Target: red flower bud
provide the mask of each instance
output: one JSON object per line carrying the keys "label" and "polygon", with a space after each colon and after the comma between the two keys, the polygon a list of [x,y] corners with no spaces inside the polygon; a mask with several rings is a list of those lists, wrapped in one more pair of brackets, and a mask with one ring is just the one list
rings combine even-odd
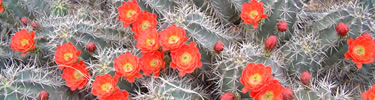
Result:
{"label": "red flower bud", "polygon": [[304,72],[301,74],[300,81],[305,85],[306,85],[310,84],[311,78],[312,80],[310,73],[306,72]]}
{"label": "red flower bud", "polygon": [[95,52],[96,48],[96,44],[93,42],[89,42],[86,47],[86,50],[90,52]]}
{"label": "red flower bud", "polygon": [[27,17],[23,17],[22,16],[21,21],[25,27],[28,23],[28,18]]}
{"label": "red flower bud", "polygon": [[287,23],[284,21],[280,21],[277,25],[277,27],[278,31],[283,32],[285,32],[288,28],[288,23]]}
{"label": "red flower bud", "polygon": [[349,30],[348,26],[345,24],[341,22],[342,23],[339,23],[336,27],[337,34],[341,36],[346,36]]}
{"label": "red flower bud", "polygon": [[294,96],[294,92],[289,88],[285,88],[282,90],[283,100],[293,100]]}
{"label": "red flower bud", "polygon": [[230,92],[228,92],[226,93],[221,96],[221,100],[235,100],[236,98],[234,94]]}
{"label": "red flower bud", "polygon": [[33,21],[32,20],[31,26],[35,29],[36,29],[40,26],[39,25],[37,22]]}
{"label": "red flower bud", "polygon": [[214,49],[217,53],[220,53],[224,48],[224,44],[220,41],[219,41],[215,44]]}
{"label": "red flower bud", "polygon": [[49,93],[46,91],[41,91],[39,95],[39,100],[48,100],[49,98]]}
{"label": "red flower bud", "polygon": [[271,51],[276,47],[277,41],[277,37],[274,35],[272,35],[266,40],[265,45],[265,50],[270,51]]}

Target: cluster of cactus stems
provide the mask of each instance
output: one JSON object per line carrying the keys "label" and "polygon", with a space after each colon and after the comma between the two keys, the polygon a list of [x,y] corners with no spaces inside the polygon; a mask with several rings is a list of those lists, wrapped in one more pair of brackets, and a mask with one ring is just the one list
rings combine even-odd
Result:
{"label": "cluster of cactus stems", "polygon": [[[375,40],[371,38],[375,35],[375,0],[346,0],[334,3],[329,7],[317,11],[307,10],[311,3],[318,0],[0,0],[0,99],[9,100],[31,99],[46,100],[90,100],[94,99],[107,100],[117,99],[144,100],[275,100],[351,100],[356,99],[373,100],[375,96],[375,62]],[[147,57],[155,57],[156,54],[160,59],[147,65]],[[169,39],[169,43],[163,43],[163,39]],[[158,68],[147,68],[156,64]],[[136,58],[136,63],[132,63],[132,58]],[[156,33],[156,36],[144,35]],[[152,16],[145,16],[146,11]],[[153,45],[152,49],[146,45]],[[276,86],[273,90],[269,86]],[[66,61],[74,58],[74,61]]]}

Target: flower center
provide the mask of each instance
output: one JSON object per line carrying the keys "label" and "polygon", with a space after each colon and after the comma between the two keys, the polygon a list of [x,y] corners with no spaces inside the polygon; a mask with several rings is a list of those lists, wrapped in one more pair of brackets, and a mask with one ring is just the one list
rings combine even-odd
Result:
{"label": "flower center", "polygon": [[129,10],[126,15],[127,18],[133,17],[137,12],[134,10]]}
{"label": "flower center", "polygon": [[143,31],[147,29],[151,26],[149,21],[143,21],[141,25],[141,30]]}
{"label": "flower center", "polygon": [[27,39],[23,39],[20,41],[22,46],[24,46],[29,43]]}
{"label": "flower center", "polygon": [[362,46],[358,46],[354,47],[354,53],[359,56],[361,56],[365,55],[365,48]]}
{"label": "flower center", "polygon": [[73,56],[73,54],[71,53],[65,53],[64,56],[64,60],[66,60],[66,61],[72,58]]}
{"label": "flower center", "polygon": [[146,42],[149,46],[153,46],[155,44],[155,40],[151,39],[147,39]]}
{"label": "flower center", "polygon": [[262,100],[273,100],[273,96],[274,96],[272,91],[267,91],[266,93],[261,96]]}
{"label": "flower center", "polygon": [[248,82],[251,84],[255,84],[253,85],[259,84],[262,80],[262,76],[261,75],[257,73],[258,74],[255,74],[251,76],[248,78]]}
{"label": "flower center", "polygon": [[108,83],[106,83],[101,86],[102,90],[102,91],[109,92],[110,92],[110,91],[113,87],[112,88],[112,84]]}
{"label": "flower center", "polygon": [[192,55],[190,53],[186,52],[182,54],[181,58],[180,58],[183,63],[186,64],[190,63],[192,59]]}
{"label": "flower center", "polygon": [[129,72],[133,70],[133,65],[129,63],[127,63],[123,65],[123,68],[125,72]]}
{"label": "flower center", "polygon": [[168,42],[168,43],[172,44],[176,43],[181,39],[179,37],[175,36],[170,36]]}
{"label": "flower center", "polygon": [[150,63],[151,66],[153,67],[157,67],[158,61],[158,59],[153,59]]}
{"label": "flower center", "polygon": [[249,13],[250,18],[255,19],[256,17],[257,15],[258,17],[258,11],[254,10]]}
{"label": "flower center", "polygon": [[77,79],[81,79],[82,77],[81,72],[77,70],[73,73],[74,78]]}

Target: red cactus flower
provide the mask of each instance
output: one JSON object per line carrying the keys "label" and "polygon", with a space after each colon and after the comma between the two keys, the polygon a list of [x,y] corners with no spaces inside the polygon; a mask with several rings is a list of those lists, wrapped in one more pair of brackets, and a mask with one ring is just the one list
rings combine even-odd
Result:
{"label": "red cactus flower", "polygon": [[157,51],[160,47],[158,36],[158,34],[156,30],[157,29],[152,29],[148,30],[141,34],[140,35],[139,39],[137,41],[136,47],[140,49],[142,52],[143,53],[148,53],[152,52]]}
{"label": "red cactus flower", "polygon": [[375,84],[373,85],[372,86],[369,90],[365,91],[367,92],[362,92],[361,95],[362,99],[365,100],[374,100],[375,98]]}
{"label": "red cactus flower", "polygon": [[49,93],[46,91],[41,91],[39,94],[39,99],[37,100],[48,100],[49,98]]}
{"label": "red cactus flower", "polygon": [[160,72],[160,69],[164,69],[165,62],[164,64],[163,58],[164,54],[162,52],[156,51],[156,52],[144,54],[143,57],[140,58],[140,63],[142,70],[145,75],[151,75],[153,72],[155,77],[158,77]]}
{"label": "red cactus flower", "polygon": [[58,68],[63,70],[64,66],[69,66],[77,62],[79,56],[81,52],[80,50],[77,50],[75,46],[70,42],[66,43],[65,43],[57,47],[55,55],[55,60],[56,64],[62,65],[64,65]]}
{"label": "red cactus flower", "polygon": [[35,35],[34,31],[30,31],[30,33],[25,29],[21,29],[21,31],[15,33],[15,35],[11,37],[11,41],[10,46],[13,50],[22,52],[21,56],[25,55],[27,52],[33,50],[35,47],[35,43],[33,39],[34,39],[34,33]]}
{"label": "red cactus flower", "polygon": [[129,100],[129,96],[128,98],[129,94],[126,90],[120,91],[122,90],[119,90],[115,92],[109,96],[102,98],[99,99],[102,100]]}
{"label": "red cactus flower", "polygon": [[96,48],[96,46],[95,42],[89,42],[86,46],[86,50],[90,52],[95,52]]}
{"label": "red cactus flower", "polygon": [[283,97],[282,92],[284,88],[285,87],[281,86],[277,80],[273,80],[271,81],[266,82],[268,83],[264,83],[265,85],[263,87],[252,90],[251,89],[250,97],[253,97],[254,99],[255,100],[282,100]]}
{"label": "red cactus flower", "polygon": [[294,92],[289,88],[284,88],[282,91],[283,99],[281,100],[293,100],[294,96]]}
{"label": "red cactus flower", "polygon": [[271,51],[276,47],[277,43],[277,37],[274,35],[272,35],[266,40],[265,45],[265,50],[270,51]]}
{"label": "red cactus flower", "polygon": [[221,100],[236,100],[236,96],[232,93],[230,92],[228,92],[226,93],[221,96]]}
{"label": "red cactus flower", "polygon": [[66,81],[66,84],[69,88],[70,86],[71,91],[75,91],[78,87],[79,90],[83,89],[83,88],[86,84],[87,83],[90,76],[89,71],[88,73],[88,69],[82,60],[79,64],[74,64],[70,67],[65,68],[65,69],[62,74],[62,78]]}
{"label": "red cactus flower", "polygon": [[195,42],[190,42],[190,44],[186,45],[185,43],[181,48],[171,51],[171,53],[172,61],[170,65],[172,69],[173,68],[177,68],[179,71],[179,76],[183,76],[187,73],[192,73],[196,68],[200,68],[202,65],[201,59],[201,55],[197,47]]}
{"label": "red cactus flower", "polygon": [[2,6],[2,0],[0,0],[0,13],[3,13],[4,10]]}
{"label": "red cactus flower", "polygon": [[356,63],[357,68],[360,69],[362,68],[362,64],[372,63],[374,62],[375,52],[375,42],[372,38],[371,34],[367,33],[365,33],[355,39],[354,41],[353,38],[348,39],[347,42],[349,46],[348,50],[345,54],[345,58],[348,59],[350,59],[351,58],[354,63]]}
{"label": "red cactus flower", "polygon": [[143,32],[149,29],[153,29],[156,28],[157,22],[157,15],[153,13],[150,13],[146,11],[143,12],[139,15],[137,19],[133,24],[132,28],[131,29],[134,33],[134,38],[137,39],[140,34],[145,33]]}
{"label": "red cactus flower", "polygon": [[304,72],[301,74],[300,81],[305,85],[309,85],[311,80],[312,80],[310,73],[306,72]]}
{"label": "red cactus flower", "polygon": [[132,55],[129,51],[124,54],[123,54],[116,58],[114,58],[114,67],[117,72],[115,73],[118,74],[120,76],[124,76],[122,77],[127,78],[130,83],[133,83],[135,79],[135,77],[138,78],[142,77],[142,74],[138,73],[140,72],[140,66],[138,64],[138,60],[137,56]]}
{"label": "red cactus flower", "polygon": [[271,74],[272,70],[271,67],[267,66],[266,67],[262,64],[249,63],[244,70],[243,69],[242,75],[240,79],[241,83],[245,86],[242,90],[243,93],[245,93],[251,89],[259,88],[263,86],[264,84],[273,79],[273,78]]}
{"label": "red cactus flower", "polygon": [[219,41],[215,44],[214,49],[217,53],[219,53],[224,49],[224,45],[223,42]]}
{"label": "red cactus flower", "polygon": [[111,95],[117,91],[118,91],[120,90],[116,87],[117,83],[117,79],[112,78],[112,76],[108,74],[103,74],[105,75],[100,75],[96,76],[94,82],[92,84],[92,93],[93,95],[98,97],[101,98],[105,98]]}
{"label": "red cactus flower", "polygon": [[283,32],[285,32],[288,28],[288,23],[287,23],[284,21],[280,21],[277,25],[277,27],[278,31]]}
{"label": "red cactus flower", "polygon": [[336,27],[337,34],[340,36],[346,36],[349,30],[348,26],[345,24],[341,22],[342,23],[339,23]]}
{"label": "red cactus flower", "polygon": [[118,6],[118,12],[119,14],[118,19],[123,22],[123,27],[127,27],[131,24],[136,21],[138,17],[141,12],[141,10],[136,0],[131,0],[133,1],[122,2],[122,4],[119,8]]}
{"label": "red cactus flower", "polygon": [[21,19],[21,23],[22,22],[24,26],[28,26],[27,25],[29,21],[30,20],[26,17],[22,17]]}
{"label": "red cactus flower", "polygon": [[241,13],[241,15],[240,15],[245,24],[253,24],[253,28],[255,29],[258,27],[258,23],[262,18],[266,18],[269,16],[266,14],[264,14],[263,2],[258,2],[257,0],[253,0],[249,3],[243,3]]}
{"label": "red cactus flower", "polygon": [[173,25],[168,27],[165,29],[161,31],[160,31],[159,35],[160,43],[163,47],[163,50],[171,50],[176,49],[181,47],[184,42],[188,40],[188,39],[189,38],[184,35],[186,34],[184,29],[173,24]]}

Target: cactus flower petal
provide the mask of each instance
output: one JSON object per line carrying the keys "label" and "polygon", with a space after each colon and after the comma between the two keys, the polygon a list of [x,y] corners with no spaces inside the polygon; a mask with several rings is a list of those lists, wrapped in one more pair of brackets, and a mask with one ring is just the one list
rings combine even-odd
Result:
{"label": "cactus flower petal", "polygon": [[168,27],[165,29],[161,31],[160,31],[159,35],[160,43],[164,50],[170,50],[177,49],[181,47],[186,40],[187,42],[188,37],[185,36],[185,30],[183,28],[176,26],[178,25],[173,24],[173,25]]}
{"label": "cactus flower petal", "polygon": [[30,31],[30,33],[25,29],[21,29],[21,31],[15,33],[15,35],[11,37],[12,42],[11,40],[10,46],[13,50],[22,52],[21,56],[25,55],[27,52],[33,50],[35,48],[35,44],[34,37],[35,33],[34,31]]}
{"label": "cactus flower petal", "polygon": [[126,53],[121,55],[116,58],[114,58],[114,67],[117,72],[122,76],[125,78],[127,78],[130,83],[134,82],[134,77],[137,76],[137,78],[142,76],[143,75],[138,75],[139,71],[140,73],[140,68],[138,64],[138,58],[130,53],[131,52],[126,52]]}
{"label": "cactus flower petal", "polygon": [[141,12],[141,10],[136,0],[132,0],[132,1],[123,2],[121,6],[118,8],[118,12],[119,14],[118,19],[123,22],[123,27],[128,27],[128,26],[136,21]]}
{"label": "cactus flower petal", "polygon": [[273,79],[272,74],[271,76],[271,71],[272,71],[271,67],[267,66],[266,67],[262,64],[249,63],[244,70],[243,69],[242,75],[240,79],[241,83],[245,86],[243,90],[241,91],[244,93],[246,93],[248,90],[262,87],[265,83]]}
{"label": "cactus flower petal", "polygon": [[171,65],[172,68],[177,68],[180,72],[179,76],[184,76],[186,72],[187,73],[192,73],[196,68],[200,68],[202,65],[201,59],[201,55],[197,47],[195,42],[189,42],[191,43],[187,45],[185,43],[181,48],[174,50],[171,51],[172,60]]}
{"label": "cactus flower petal", "polygon": [[354,40],[351,38],[347,40],[347,42],[349,46],[348,50],[345,54],[345,58],[348,59],[350,59],[351,57],[352,60],[356,65],[358,69],[360,69],[362,68],[362,64],[365,64],[374,62],[375,52],[375,48],[374,50],[375,44],[375,42],[372,38],[371,34],[367,33],[365,33],[358,37]]}
{"label": "cactus flower petal", "polygon": [[159,74],[161,68],[163,68],[165,64],[162,58],[163,58],[164,54],[162,52],[156,51],[158,52],[143,54],[145,55],[140,58],[140,65],[142,70],[145,75],[152,75],[150,74],[154,73],[154,76],[159,76],[155,74]]}
{"label": "cactus flower petal", "polygon": [[266,18],[269,16],[266,14],[264,14],[263,2],[258,2],[257,0],[253,0],[249,3],[243,3],[241,13],[241,15],[240,15],[245,24],[253,24],[253,28],[255,29],[258,27],[258,23],[262,18]]}
{"label": "cactus flower petal", "polygon": [[134,38],[137,39],[138,39],[139,35],[143,33],[147,30],[151,29],[155,29],[157,24],[157,15],[153,13],[150,13],[146,11],[141,13],[140,14],[137,19],[132,25],[132,28],[131,29],[134,33]]}
{"label": "cactus flower petal", "polygon": [[75,91],[78,87],[79,90],[83,89],[83,88],[88,81],[88,80],[90,76],[89,71],[88,73],[88,69],[82,60],[79,64],[74,64],[70,67],[67,67],[63,72],[62,77],[66,82],[66,84],[69,88],[70,86],[71,91]]}

